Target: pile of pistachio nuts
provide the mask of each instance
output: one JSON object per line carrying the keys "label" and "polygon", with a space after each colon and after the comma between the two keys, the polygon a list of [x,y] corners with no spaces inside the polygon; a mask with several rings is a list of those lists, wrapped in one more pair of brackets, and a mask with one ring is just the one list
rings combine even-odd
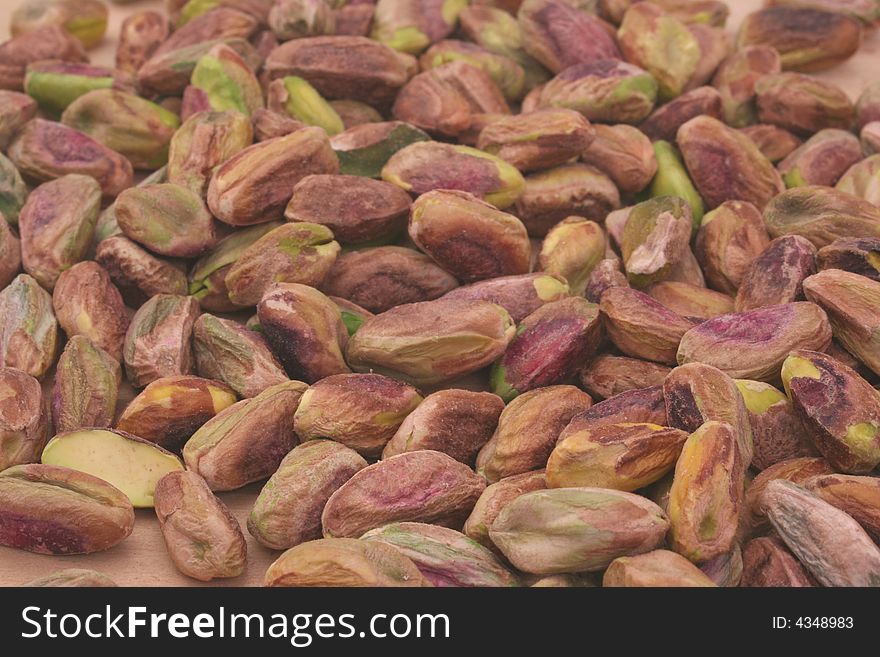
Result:
{"label": "pile of pistachio nuts", "polygon": [[[105,35],[109,8],[100,0],[23,0],[0,54],[0,545],[50,555],[86,554],[114,548],[154,508],[171,563],[194,581],[240,577],[254,542],[278,552],[263,581],[273,586],[880,586],[880,81],[853,100],[823,74],[853,56],[880,18],[880,0],[769,0],[735,31],[725,27],[730,8],[719,0],[167,0],[165,12],[133,11],[115,35]],[[105,573],[64,569],[33,585],[113,585]],[[244,530],[220,498],[247,485],[256,495]],[[87,51],[104,39],[116,39],[115,67],[92,66]]]}

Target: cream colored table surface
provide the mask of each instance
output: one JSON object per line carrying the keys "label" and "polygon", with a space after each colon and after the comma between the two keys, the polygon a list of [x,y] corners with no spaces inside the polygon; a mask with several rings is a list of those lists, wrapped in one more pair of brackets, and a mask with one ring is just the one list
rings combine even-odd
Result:
{"label": "cream colored table surface", "polygon": [[[0,586],[14,586],[63,568],[88,568],[104,572],[122,586],[186,586],[200,584],[178,573],[169,560],[153,510],[139,510],[133,534],[121,544],[106,552],[82,556],[57,557],[32,554],[0,547]],[[874,30],[867,36],[860,53],[832,71],[818,75],[841,85],[854,100],[866,84],[880,77],[880,30]],[[160,0],[140,0],[124,6],[111,4],[110,27],[103,43],[90,52],[91,60],[95,64],[112,65],[115,51],[115,36],[123,19],[134,12],[148,9],[163,10],[165,3]],[[238,586],[259,586],[266,569],[278,554],[259,546],[245,530],[249,552],[246,573],[236,579],[221,581],[215,584]],[[238,491],[220,495],[244,527],[249,511],[261,485],[254,485]],[[746,14],[760,7],[761,0],[727,0],[733,11],[729,29],[734,30]],[[0,41],[9,38],[9,17],[18,3],[14,0],[0,0]]]}

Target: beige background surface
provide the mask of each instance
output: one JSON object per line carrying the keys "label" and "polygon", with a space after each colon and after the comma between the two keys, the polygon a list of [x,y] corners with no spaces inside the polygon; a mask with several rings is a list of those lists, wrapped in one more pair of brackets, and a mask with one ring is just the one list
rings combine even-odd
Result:
{"label": "beige background surface", "polygon": [[[0,547],[0,586],[14,586],[63,568],[87,568],[100,571],[111,577],[120,585],[137,586],[183,586],[200,584],[177,572],[168,558],[153,510],[139,510],[133,534],[121,544],[108,551],[92,555],[61,557],[37,555]],[[855,57],[833,70],[819,75],[840,85],[855,99],[866,84],[880,77],[880,29],[867,34],[863,47]],[[140,0],[127,5],[111,5],[110,27],[102,44],[90,52],[92,63],[112,66],[115,52],[115,35],[123,19],[132,13],[148,9],[164,10],[164,2],[160,0]],[[280,554],[261,547],[245,531],[249,551],[247,572],[239,578],[213,583],[219,585],[260,586],[267,566]],[[220,495],[244,527],[253,501],[261,486],[254,485],[238,491]],[[760,7],[762,0],[727,0],[733,11],[729,27],[732,32],[747,13]],[[9,38],[9,17],[18,4],[17,0],[0,0],[0,41]]]}

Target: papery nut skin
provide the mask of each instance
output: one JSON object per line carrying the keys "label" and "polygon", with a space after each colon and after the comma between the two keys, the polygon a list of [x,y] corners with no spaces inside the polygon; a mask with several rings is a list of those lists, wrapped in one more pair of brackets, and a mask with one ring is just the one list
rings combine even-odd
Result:
{"label": "papery nut skin", "polygon": [[199,58],[192,72],[190,80],[191,84],[186,90],[192,90],[202,96],[207,105],[207,109],[218,111],[236,111],[248,117],[264,106],[263,92],[252,68],[245,59],[229,46],[221,43],[213,47]]}
{"label": "papery nut skin", "polygon": [[579,376],[580,383],[594,399],[608,399],[626,391],[654,385],[660,385],[671,369],[667,366],[643,360],[621,356],[599,354],[581,369]]}
{"label": "papery nut skin", "polygon": [[674,364],[681,339],[695,326],[694,322],[673,312],[646,294],[626,287],[611,287],[604,292],[599,305],[606,330],[610,339],[625,355],[666,364]]}
{"label": "papery nut skin", "polygon": [[700,320],[705,320],[720,315],[734,311],[734,299],[727,295],[710,289],[689,283],[674,281],[662,281],[652,285],[645,290],[647,294],[671,310],[685,317]]}
{"label": "papery nut skin", "polygon": [[777,537],[760,537],[754,539],[745,545],[743,552],[743,574],[741,582],[741,587],[811,587],[815,585],[813,579],[797,559]]}
{"label": "papery nut skin", "polygon": [[536,490],[542,490],[546,488],[545,474],[543,470],[536,470],[504,478],[486,487],[476,503],[462,530],[470,538],[497,553],[498,549],[489,537],[489,530],[496,517],[507,504],[520,495]]}
{"label": "papery nut skin", "polygon": [[77,174],[71,174],[42,184],[30,194],[19,215],[19,233],[21,237],[21,259],[24,270],[36,279],[46,290],[52,290],[62,272],[85,258],[91,243],[101,201],[101,189],[93,178]]}
{"label": "papery nut skin", "polygon": [[417,128],[401,121],[392,121],[352,127],[331,138],[331,145],[336,153],[340,163],[340,173],[348,175],[357,175],[373,178],[380,178],[382,170],[392,156],[398,151],[415,142],[431,140],[428,134]]}
{"label": "papery nut skin", "polygon": [[21,585],[25,587],[75,587],[106,588],[118,586],[111,578],[98,572],[85,569],[70,568],[57,571],[43,577],[37,578]]}
{"label": "papery nut skin", "polygon": [[172,257],[194,257],[200,255],[216,243],[216,228],[213,218],[199,195],[189,189],[169,183],[130,188],[118,196],[115,206],[117,220],[125,236],[143,245],[157,254]]}
{"label": "papery nut skin", "polygon": [[120,70],[132,74],[136,74],[137,70],[152,56],[158,47],[167,37],[169,33],[169,26],[167,18],[163,15],[154,11],[141,11],[128,17],[121,23],[115,57],[115,67]]}
{"label": "papery nut skin", "polygon": [[592,401],[589,395],[570,385],[545,386],[525,393],[509,403],[501,414],[494,434],[477,455],[476,470],[492,484],[507,477],[543,468],[562,431],[574,417],[590,408]]}
{"label": "papery nut skin", "polygon": [[20,129],[28,122],[36,116],[38,108],[36,101],[23,93],[2,89],[0,93],[0,127],[0,147],[4,152]]}
{"label": "papery nut skin", "polygon": [[[200,59],[218,45],[224,45],[235,51],[251,69],[258,67],[262,58],[251,43],[241,36],[228,37],[213,38],[186,45],[175,46],[175,39],[170,38],[164,41],[157,51],[137,71],[137,81],[140,89],[144,92],[165,95],[182,95],[190,82],[192,74]],[[240,16],[242,12],[233,12]],[[196,39],[202,39],[197,34]]]}
{"label": "papery nut skin", "polygon": [[617,557],[635,555],[658,548],[667,533],[669,521],[661,509],[645,498],[626,492],[592,488],[561,488],[525,493],[507,504],[492,524],[489,537],[519,570],[535,574],[545,574],[602,571]]}
{"label": "papery nut skin", "polygon": [[438,137],[457,137],[469,129],[477,114],[509,114],[510,110],[502,94],[489,75],[482,70],[459,59],[427,70],[413,77],[398,94],[392,109],[392,116]]}
{"label": "papery nut skin", "polygon": [[221,165],[214,173],[208,186],[207,203],[215,218],[235,226],[250,225],[280,219],[289,200],[293,186],[307,175],[338,173],[339,163],[323,130],[315,127],[307,127],[285,136],[261,142],[244,149]]}
{"label": "papery nut skin", "polygon": [[26,274],[20,274],[0,292],[0,317],[4,318],[0,326],[0,364],[18,369],[38,379],[42,378],[54,363],[58,347],[58,324],[52,309],[51,297],[38,283],[35,279]]}
{"label": "papery nut skin", "polygon": [[803,281],[816,271],[816,248],[805,238],[795,235],[776,238],[768,246],[751,264],[745,273],[738,289],[736,300],[736,310],[740,312],[768,306],[792,302],[804,298]]}
{"label": "papery nut skin", "polygon": [[618,209],[621,204],[620,192],[610,177],[597,168],[586,164],[575,163],[564,165],[529,175],[526,179],[523,191],[516,202],[515,214],[520,218],[532,237],[544,237],[552,227],[569,216],[578,216],[602,223],[611,211]]}
{"label": "papery nut skin", "polygon": [[28,190],[20,173],[12,161],[0,154],[0,211],[8,225],[17,225],[19,214],[27,199]]}
{"label": "papery nut skin", "polygon": [[[752,202],[760,209],[785,188],[778,172],[750,139],[711,117],[702,116],[690,120],[678,129],[677,141],[690,174],[696,186],[709,208],[714,208],[727,200],[739,200]],[[724,169],[719,168],[723,162]]]}
{"label": "papery nut skin", "polygon": [[271,549],[288,549],[304,542],[321,538],[321,513],[330,496],[356,473],[367,466],[367,462],[355,451],[337,442],[329,440],[310,440],[296,447],[282,460],[277,470],[265,485],[256,500],[247,522],[248,531],[260,544]]}
{"label": "papery nut skin", "polygon": [[171,376],[158,379],[152,382],[126,406],[116,423],[116,429],[127,432],[171,450],[176,450],[200,427],[213,417],[236,402],[237,398],[231,389],[219,382],[192,376]]}
{"label": "papery nut skin", "polygon": [[270,232],[283,225],[281,222],[273,221],[243,228],[232,232],[217,242],[194,263],[188,275],[189,283],[188,292],[197,299],[202,309],[214,312],[233,312],[245,306],[232,300],[226,278],[246,252],[259,240]]}
{"label": "papery nut skin", "polygon": [[880,238],[841,238],[820,249],[817,254],[817,266],[818,270],[838,269],[854,273],[875,280],[880,280]]}
{"label": "papery nut skin", "polygon": [[848,131],[833,129],[822,129],[792,152],[777,165],[788,188],[804,185],[813,185],[834,186],[851,167],[861,161],[863,157],[861,145],[857,137]]}
{"label": "papery nut skin", "polygon": [[771,162],[777,163],[784,159],[803,144],[803,140],[793,133],[781,127],[770,124],[755,124],[739,130],[751,139]]}
{"label": "papery nut skin", "polygon": [[673,468],[687,437],[685,431],[644,423],[622,423],[618,424],[606,424],[593,429],[570,433],[556,444],[547,462],[546,476],[548,488],[594,487],[623,490],[631,492],[647,486],[660,479]]}
{"label": "papery nut skin", "polygon": [[519,219],[466,192],[435,190],[421,195],[412,205],[409,222],[409,235],[419,248],[463,283],[467,283],[504,276],[528,273],[530,262],[530,245],[526,229]]}
{"label": "papery nut skin", "polygon": [[375,106],[387,105],[409,79],[416,68],[416,61],[411,57],[399,54],[389,47],[364,37],[338,36],[323,36],[288,41],[272,51],[265,61],[264,70],[270,79],[293,75],[302,77],[312,84],[327,99],[346,98],[363,101]]}
{"label": "papery nut skin", "polygon": [[272,353],[264,337],[258,332],[249,330],[237,322],[205,313],[198,318],[193,327],[193,348],[198,376],[223,381],[242,398],[252,398],[272,386],[286,382],[288,378],[280,363]]}
{"label": "papery nut skin", "polygon": [[266,571],[265,585],[271,587],[326,587],[330,586],[351,587],[419,587],[430,586],[430,582],[424,578],[414,563],[397,549],[381,543],[344,538],[328,538],[307,542],[290,549],[280,556]]}
{"label": "papery nut skin", "polygon": [[745,504],[746,504],[743,533],[754,535],[765,534],[771,528],[764,509],[760,503],[761,496],[769,483],[778,479],[790,481],[800,485],[814,477],[827,474],[834,474],[835,470],[828,461],[820,457],[798,457],[781,461],[764,469],[755,476],[746,490]]}
{"label": "papery nut skin", "polygon": [[453,39],[445,39],[433,45],[419,58],[421,69],[433,68],[451,61],[461,60],[484,71],[498,87],[507,101],[516,101],[524,94],[526,81],[526,72],[521,64],[509,57],[491,50],[475,43]]}
{"label": "papery nut skin", "polygon": [[748,413],[753,436],[754,452],[751,465],[758,470],[764,470],[777,463],[794,458],[819,455],[787,396],[775,387],[763,382],[740,379],[735,382],[742,394]]}
{"label": "papery nut skin", "polygon": [[382,542],[395,547],[412,560],[428,580],[436,587],[507,587],[520,585],[517,576],[491,551],[455,529],[414,522],[399,522],[369,531],[363,536],[363,540]]}
{"label": "papery nut skin", "polygon": [[16,237],[0,211],[0,286],[5,287],[11,283],[21,270],[21,249],[20,242]]}
{"label": "papery nut skin", "polygon": [[167,163],[169,143],[174,132],[181,124],[178,116],[156,104],[133,94],[109,89],[99,89],[80,96],[65,109],[61,119],[63,123],[93,137],[101,143],[128,158],[134,168],[151,170],[162,166]]}
{"label": "papery nut skin", "polygon": [[343,244],[354,244],[394,238],[403,231],[411,204],[410,196],[395,185],[352,175],[313,175],[302,179],[293,189],[293,195],[285,210],[285,219],[292,222],[309,222],[325,225],[331,230],[336,240]]}
{"label": "papery nut skin", "polygon": [[738,49],[727,58],[718,69],[712,81],[713,86],[717,88],[721,97],[723,119],[729,126],[740,128],[757,122],[757,108],[755,104],[755,82],[763,75],[780,73],[782,69],[778,50],[768,45],[749,45]]}
{"label": "papery nut skin", "polygon": [[880,399],[873,388],[853,370],[825,354],[804,350],[796,350],[787,357],[782,367],[782,380],[796,410],[815,445],[826,459],[837,469],[848,474],[867,474],[880,463]]}
{"label": "papery nut skin", "polygon": [[503,401],[495,394],[455,389],[439,390],[427,396],[403,421],[382,452],[382,458],[386,459],[401,453],[427,449],[443,452],[463,463],[472,465],[480,449],[488,442],[495,430],[504,407]]}
{"label": "papery nut skin", "polygon": [[402,422],[422,401],[421,395],[411,386],[378,374],[341,374],[324,378],[313,385],[303,395],[294,418],[294,428],[301,442],[325,438],[335,440],[370,458],[379,456],[387,443],[394,435]]}
{"label": "papery nut skin", "polygon": [[831,475],[821,475],[807,480],[804,484],[805,488],[833,506],[845,512],[856,520],[875,541],[880,537],[880,480],[872,476],[862,476],[833,474]]}
{"label": "papery nut skin", "polygon": [[657,385],[646,388],[639,388],[625,391],[598,403],[571,418],[570,423],[559,433],[559,440],[563,440],[573,433],[613,423],[646,423],[664,426],[669,425],[662,385]]}
{"label": "papery nut skin", "polygon": [[481,131],[477,145],[478,149],[497,155],[523,172],[551,167],[564,163],[588,149],[594,138],[593,126],[580,114],[571,110],[561,109],[548,109],[502,118],[493,122]]}
{"label": "papery nut skin", "polygon": [[513,336],[515,328],[506,310],[492,303],[477,300],[439,299],[438,300],[398,306],[367,320],[349,341],[346,353],[348,362],[355,371],[376,371],[419,385],[439,384],[476,371],[496,360],[505,350]]}
{"label": "papery nut skin", "polygon": [[155,509],[170,558],[181,573],[200,581],[209,581],[216,578],[236,577],[244,572],[247,564],[247,547],[238,522],[222,501],[215,497],[203,479],[196,473],[183,471],[166,474],[157,484],[155,495]]}
{"label": "papery nut skin", "polygon": [[192,327],[199,314],[198,302],[194,298],[176,295],[158,294],[146,302],[134,315],[127,331],[123,351],[127,377],[137,387],[143,387],[161,377],[188,374],[192,370],[193,362],[191,343]]}
{"label": "papery nut skin", "polygon": [[313,383],[327,376],[351,372],[343,355],[350,338],[337,306],[322,293],[311,287],[295,283],[283,283],[273,286],[260,301],[257,308],[261,329],[274,353],[289,375]]}
{"label": "papery nut skin", "polygon": [[822,586],[877,586],[880,581],[880,550],[853,518],[794,483],[776,480],[769,483],[761,495],[760,501],[774,527],[788,547]]}
{"label": "papery nut skin", "polygon": [[620,557],[611,563],[603,576],[603,587],[713,587],[717,585],[690,562],[676,553],[666,550],[657,550],[632,557]]}
{"label": "papery nut skin", "polygon": [[64,432],[76,430],[86,427],[110,427],[114,420],[122,375],[120,363],[112,356],[83,335],[75,335],[70,337],[57,365],[52,400],[52,417],[55,431]]}
{"label": "papery nut skin", "polygon": [[695,563],[704,562],[727,552],[731,549],[737,534],[739,518],[743,502],[743,490],[745,469],[734,430],[727,423],[708,421],[690,435],[679,458],[669,496],[670,544],[673,549]]}
{"label": "papery nut skin", "polygon": [[253,143],[253,129],[247,117],[235,111],[208,111],[198,113],[188,118],[175,133],[169,144],[168,171],[168,182],[185,187],[203,198],[206,193],[213,169]]}
{"label": "papery nut skin", "polygon": [[87,62],[87,56],[81,42],[60,26],[56,25],[48,25],[16,36],[0,44],[0,88],[15,91],[22,91],[27,65],[33,62],[49,59],[57,59],[73,62]]}
{"label": "papery nut skin", "polygon": [[828,315],[834,335],[841,344],[862,363],[875,373],[880,373],[880,334],[878,334],[878,322],[880,318],[877,311],[876,300],[880,294],[880,283],[853,273],[830,268],[804,280],[804,290],[806,297],[821,306]]}
{"label": "papery nut skin", "polygon": [[455,527],[462,524],[486,486],[486,481],[465,465],[440,452],[424,450],[401,454],[379,462],[359,471],[331,496],[322,514],[323,533],[326,538],[358,538],[368,531],[393,522],[412,521]]}
{"label": "papery nut skin", "polygon": [[581,11],[563,0],[524,0],[517,15],[525,51],[552,71],[556,73],[572,65],[604,58],[620,58],[620,51],[613,36],[606,31],[601,21],[593,14]]}
{"label": "papery nut skin", "polygon": [[121,235],[117,235],[101,240],[96,249],[96,260],[109,274],[113,282],[123,292],[135,290],[139,296],[139,302],[156,294],[165,294],[186,295],[188,287],[186,273],[167,261],[152,255],[134,242]]}
{"label": "papery nut skin", "polygon": [[700,362],[714,366],[735,378],[747,378],[765,381],[776,381],[783,361],[792,349],[826,349],[830,342],[831,330],[827,316],[821,308],[809,302],[794,302],[745,312],[718,316],[695,327],[682,336],[677,357],[679,363]]}
{"label": "papery nut skin", "polygon": [[340,245],[334,240],[332,231],[324,225],[301,222],[284,224],[263,235],[245,249],[229,269],[224,281],[230,301],[237,306],[246,307],[256,305],[277,283],[296,283],[311,286],[320,285],[332,267],[340,250]]}
{"label": "papery nut skin", "polygon": [[696,236],[695,255],[711,287],[727,294],[735,295],[749,266],[769,246],[770,240],[760,211],[750,203],[742,201],[727,201],[704,216]]}
{"label": "papery nut skin", "polygon": [[721,120],[722,116],[722,102],[719,93],[713,87],[703,86],[689,91],[657,109],[638,128],[651,140],[663,139],[669,141],[674,141],[681,125],[698,116],[705,115]]}
{"label": "papery nut skin", "polygon": [[123,343],[129,322],[121,294],[115,286],[106,270],[94,261],[83,261],[61,273],[53,290],[53,307],[59,323],[69,338],[79,334],[85,336],[117,360],[121,360]]}
{"label": "papery nut skin", "polygon": [[841,238],[880,238],[880,209],[867,201],[831,188],[818,186],[804,186],[787,190],[772,200],[764,210],[764,220],[771,237],[793,234],[804,236],[819,249]]}
{"label": "papery nut skin", "polygon": [[685,24],[656,5],[638,3],[632,5],[624,14],[617,34],[618,42],[626,60],[646,69],[658,81],[660,98],[667,100],[676,98],[683,92],[686,85],[696,72],[701,56],[701,49],[696,37]]}
{"label": "papery nut skin", "polygon": [[598,124],[593,126],[596,135],[581,157],[582,161],[598,168],[608,175],[622,193],[633,193],[641,191],[649,184],[657,171],[658,163],[649,138],[639,129],[626,124],[608,125]]}
{"label": "papery nut skin", "polygon": [[429,257],[411,248],[396,246],[382,246],[348,251],[340,255],[320,287],[328,294],[349,300],[375,313],[381,313],[403,304],[430,301],[440,297],[458,287],[457,279],[439,266]]}
{"label": "papery nut skin", "polygon": [[738,46],[757,45],[768,45],[779,51],[782,69],[809,72],[821,71],[836,66],[855,54],[862,42],[862,27],[860,22],[854,18],[838,12],[825,11],[808,7],[794,7],[781,6],[766,8],[746,16],[741,26],[737,40]]}
{"label": "papery nut skin", "polygon": [[634,65],[614,59],[601,59],[574,65],[564,70],[534,93],[537,97],[536,109],[555,107],[571,109],[579,112],[591,121],[638,124],[649,116],[657,99],[658,91],[657,81],[645,70]]}
{"label": "papery nut skin", "polygon": [[755,84],[756,100],[758,111],[758,118],[761,123],[773,124],[801,135],[808,135],[826,128],[849,129],[854,119],[854,106],[845,92],[833,83],[799,73],[782,73],[762,76]]}
{"label": "papery nut skin", "polygon": [[743,395],[734,380],[717,368],[701,363],[690,363],[673,369],[662,384],[669,426],[693,433],[708,421],[717,421],[727,424],[735,437],[741,460],[747,468],[753,459],[754,447],[750,419]]}
{"label": "papery nut skin", "polygon": [[49,436],[49,417],[48,408],[39,383],[35,378],[17,369],[2,366],[0,370],[0,437],[0,471],[10,467],[33,462],[37,460]]}
{"label": "papery nut skin", "polygon": [[446,293],[443,298],[456,299],[484,300],[505,307],[514,322],[519,322],[543,305],[569,296],[570,289],[566,281],[557,275],[537,273],[500,277],[459,287]]}
{"label": "papery nut skin", "polygon": [[40,554],[88,554],[113,547],[130,535],[134,524],[134,512],[131,503],[123,493],[108,483],[91,475],[62,467],[39,464],[30,464],[9,468],[0,473],[0,498],[3,502],[0,514],[0,544]]}
{"label": "papery nut skin", "polygon": [[293,426],[293,417],[302,395],[309,386],[299,381],[290,381],[268,388],[255,398],[243,400],[227,408],[200,427],[185,444],[182,453],[188,470],[194,471],[205,479],[213,492],[234,490],[272,475],[297,442]]}
{"label": "papery nut skin", "polygon": [[470,147],[430,141],[410,144],[392,155],[382,170],[382,178],[417,196],[436,189],[454,190],[468,192],[501,209],[511,206],[523,193],[525,181],[519,171],[499,158]]}
{"label": "papery nut skin", "polygon": [[525,318],[519,325],[504,354],[493,366],[490,379],[493,391],[507,401],[524,392],[549,385],[560,384],[573,377],[576,372],[597,349],[602,336],[601,323],[598,306],[580,297],[569,297],[564,299],[546,304]]}

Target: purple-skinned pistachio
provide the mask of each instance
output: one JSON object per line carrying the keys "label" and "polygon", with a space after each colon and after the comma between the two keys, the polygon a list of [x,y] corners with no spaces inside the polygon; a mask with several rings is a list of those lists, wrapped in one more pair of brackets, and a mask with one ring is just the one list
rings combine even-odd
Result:
{"label": "purple-skinned pistachio", "polygon": [[295,222],[281,225],[260,237],[243,251],[226,275],[225,284],[231,303],[240,306],[255,306],[275,283],[299,283],[304,285],[319,286],[332,267],[341,247],[333,238],[333,233],[326,226],[304,222]]}
{"label": "purple-skinned pistachio", "polygon": [[37,118],[27,123],[9,147],[8,152],[9,158],[23,175],[38,181],[47,181],[69,174],[89,175],[98,181],[105,200],[113,198],[133,183],[133,171],[131,163],[124,157],[84,133],[63,124]]}
{"label": "purple-skinned pistachio", "polygon": [[84,335],[74,335],[69,340],[58,362],[55,378],[52,402],[53,428],[58,432],[74,431],[86,427],[110,427],[114,420],[122,374],[119,362]]}
{"label": "purple-skinned pistachio", "polygon": [[544,305],[522,321],[503,356],[493,366],[491,381],[493,391],[507,401],[524,392],[543,386],[563,383],[574,375],[593,354],[601,338],[601,324],[599,318],[598,306],[578,297],[571,297]]}
{"label": "purple-skinned pistachio", "polygon": [[677,356],[679,364],[700,362],[717,367],[732,377],[771,381],[777,380],[783,362],[792,349],[826,349],[831,339],[831,330],[826,313],[818,306],[809,302],[795,302],[715,317],[693,328],[682,337]]}
{"label": "purple-skinned pistachio", "polygon": [[270,289],[260,301],[257,307],[261,330],[266,337],[274,353],[290,376],[312,383],[328,376],[351,372],[343,355],[350,338],[338,307],[322,293],[309,286],[293,283],[281,283]]}
{"label": "purple-skinned pistachio", "polygon": [[84,259],[90,246],[101,203],[101,191],[97,181],[90,177],[77,174],[71,174],[42,184],[30,194],[19,215],[19,231],[21,238],[22,267],[45,288],[51,292],[62,272]]}
{"label": "purple-skinned pistachio", "polygon": [[97,89],[80,96],[65,109],[61,119],[63,123],[92,137],[101,143],[128,158],[135,169],[156,169],[167,163],[169,142],[181,122],[177,115],[152,102],[133,94],[112,89]]}
{"label": "purple-skinned pistachio", "polygon": [[144,387],[160,377],[189,374],[194,366],[191,341],[193,325],[199,314],[198,302],[192,297],[164,294],[157,294],[148,300],[134,315],[127,331],[123,353],[128,378],[135,387]]}
{"label": "purple-skinned pistachio", "polygon": [[615,39],[596,15],[581,11],[565,0],[524,0],[517,14],[524,50],[553,72],[557,73],[570,66],[599,59],[614,58],[621,59],[621,53]]}
{"label": "purple-skinned pistachio", "polygon": [[216,243],[216,230],[213,218],[199,195],[189,189],[169,183],[132,188],[120,194],[115,205],[116,217],[123,234],[158,254],[173,257],[194,257],[200,255]]}
{"label": "purple-skinned pistachio", "polygon": [[123,343],[129,320],[121,294],[112,281],[107,271],[95,261],[83,261],[61,273],[56,283],[53,295],[53,306],[59,323],[69,338],[79,335],[85,336],[117,360],[121,360]]}
{"label": "purple-skinned pistachio", "polygon": [[353,302],[374,313],[380,313],[399,305],[437,299],[458,286],[458,281],[450,274],[436,264],[427,256],[414,249],[397,246],[382,246],[349,251],[340,255],[329,272],[321,287],[325,293]]}
{"label": "purple-skinned pistachio", "polygon": [[205,313],[200,316],[193,326],[193,347],[197,371],[200,376],[221,381],[231,388],[242,398],[254,397],[270,387],[289,380],[280,363],[272,353],[265,338],[258,332],[250,330],[236,322]]}
{"label": "purple-skinned pistachio", "polygon": [[0,471],[13,466],[37,461],[42,450],[49,436],[49,409],[38,380],[22,371],[14,368],[2,367],[0,371],[0,447]]}
{"label": "purple-skinned pistachio", "polygon": [[201,57],[193,70],[190,85],[205,92],[209,107],[216,111],[234,110],[248,117],[263,106],[263,94],[256,76],[246,61],[234,50],[228,46],[221,44],[212,48]]}

